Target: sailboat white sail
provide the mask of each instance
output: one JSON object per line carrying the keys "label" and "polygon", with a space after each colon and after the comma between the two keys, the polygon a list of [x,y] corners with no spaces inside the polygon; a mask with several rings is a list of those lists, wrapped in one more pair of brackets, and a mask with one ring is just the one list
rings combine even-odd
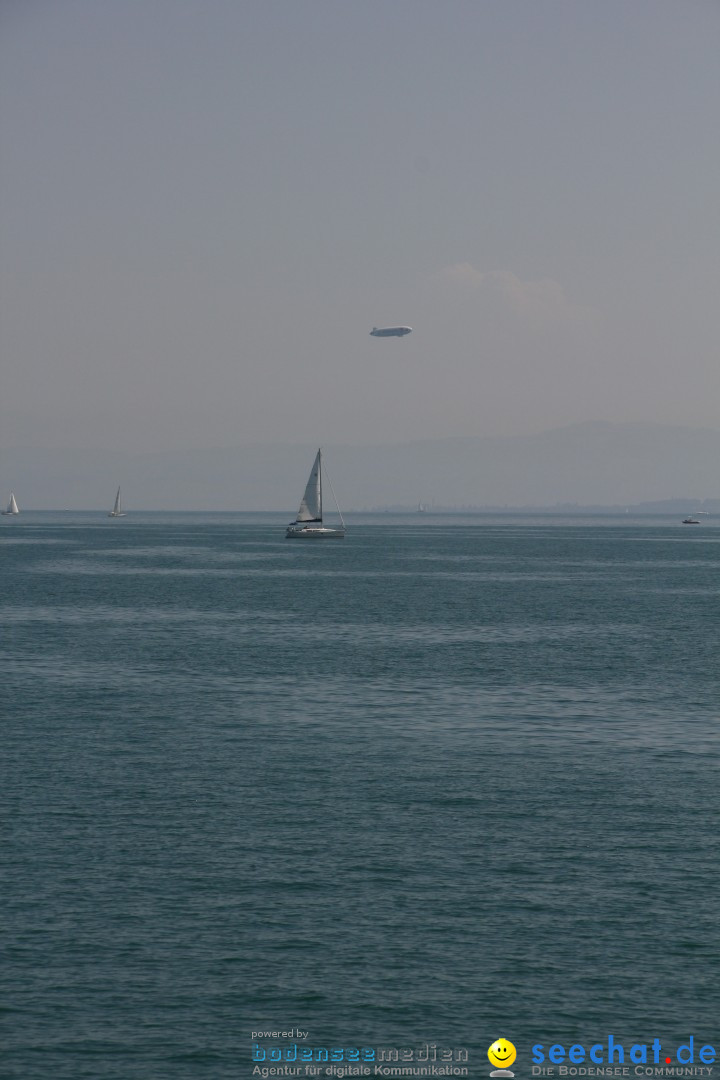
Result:
{"label": "sailboat white sail", "polygon": [[3,516],[13,515],[17,515],[20,513],[16,499],[14,493],[11,492],[10,499],[6,509],[1,512]]}
{"label": "sailboat white sail", "polygon": [[341,528],[330,528],[323,525],[322,461],[322,452],[319,448],[301,502],[296,519],[286,529],[286,538],[343,538],[345,534],[345,524],[328,475],[328,481],[341,523]]}
{"label": "sailboat white sail", "polygon": [[321,453],[319,449],[306,487],[297,516],[297,522],[322,522]]}
{"label": "sailboat white sail", "polygon": [[114,518],[122,517],[126,516],[122,509],[121,496],[121,490],[118,486],[113,509],[108,515],[109,517]]}

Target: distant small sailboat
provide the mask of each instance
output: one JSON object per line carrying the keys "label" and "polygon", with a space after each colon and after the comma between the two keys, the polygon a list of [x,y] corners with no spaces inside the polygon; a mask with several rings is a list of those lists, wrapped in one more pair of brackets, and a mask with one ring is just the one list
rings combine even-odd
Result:
{"label": "distant small sailboat", "polygon": [[121,489],[118,487],[112,512],[109,512],[108,516],[112,518],[117,518],[126,516],[124,511],[122,510],[121,497]]}
{"label": "distant small sailboat", "polygon": [[345,524],[328,475],[328,481],[341,523],[341,528],[330,528],[323,526],[322,463],[322,452],[319,448],[314,462],[299,509],[296,520],[286,528],[286,538],[343,538],[345,534]]}
{"label": "distant small sailboat", "polygon": [[17,515],[20,513],[15,497],[14,493],[11,492],[9,502],[6,509],[1,512],[3,516],[13,515]]}

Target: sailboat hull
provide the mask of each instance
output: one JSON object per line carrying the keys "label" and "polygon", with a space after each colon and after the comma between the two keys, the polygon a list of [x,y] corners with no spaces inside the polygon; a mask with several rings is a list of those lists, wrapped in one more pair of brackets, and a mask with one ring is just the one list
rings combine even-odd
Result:
{"label": "sailboat hull", "polygon": [[333,529],[315,525],[310,526],[290,525],[286,531],[286,538],[317,539],[340,539],[344,538],[345,534],[344,530]]}

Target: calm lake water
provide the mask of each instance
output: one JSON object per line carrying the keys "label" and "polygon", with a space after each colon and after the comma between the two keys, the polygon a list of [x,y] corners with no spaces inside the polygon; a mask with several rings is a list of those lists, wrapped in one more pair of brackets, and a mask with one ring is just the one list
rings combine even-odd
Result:
{"label": "calm lake water", "polygon": [[529,1077],[531,1044],[662,1041],[671,1056],[690,1037],[719,1046],[720,527],[656,520],[351,517],[344,542],[285,541],[283,515],[132,515],[120,520],[70,513],[25,515],[0,526],[2,568],[4,959],[1,969],[4,1035],[0,1075],[21,1080],[218,1080],[252,1076],[252,1031],[303,1028],[312,1046],[467,1048],[472,1077],[488,1075],[487,1045],[502,1034],[518,1046],[517,1076]]}

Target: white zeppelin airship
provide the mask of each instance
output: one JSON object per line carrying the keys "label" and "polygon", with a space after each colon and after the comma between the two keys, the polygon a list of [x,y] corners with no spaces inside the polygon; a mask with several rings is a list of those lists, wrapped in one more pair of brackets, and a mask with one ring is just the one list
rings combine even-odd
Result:
{"label": "white zeppelin airship", "polygon": [[381,328],[374,327],[370,334],[377,337],[390,337],[394,336],[401,337],[409,334],[412,330],[412,328],[407,326],[396,326]]}

